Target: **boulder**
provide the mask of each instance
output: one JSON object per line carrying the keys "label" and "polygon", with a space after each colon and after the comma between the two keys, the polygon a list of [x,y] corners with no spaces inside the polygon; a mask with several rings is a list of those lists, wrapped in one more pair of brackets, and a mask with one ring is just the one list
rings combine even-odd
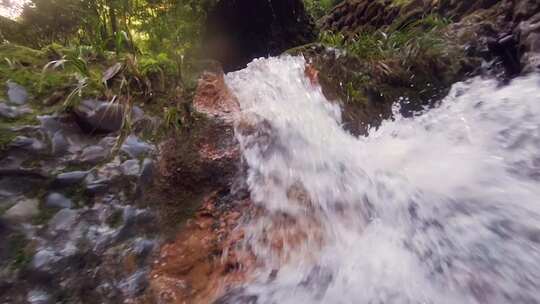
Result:
{"label": "boulder", "polygon": [[63,195],[59,193],[54,192],[47,195],[45,202],[45,206],[51,208],[61,208],[59,209],[68,208],[72,208],[73,204],[71,200],[67,198]]}
{"label": "boulder", "polygon": [[9,105],[7,104],[2,101],[0,101],[0,117],[3,118],[9,118],[11,119],[19,117],[25,114],[27,114],[31,112],[31,110],[26,107],[20,107]]}
{"label": "boulder", "polygon": [[83,181],[86,176],[88,175],[88,171],[70,171],[72,172],[67,172],[57,175],[53,182],[53,187],[65,187],[72,186],[78,184]]}
{"label": "boulder", "polygon": [[9,209],[4,213],[3,218],[9,221],[27,221],[31,219],[35,216],[39,214],[39,207],[38,209],[39,204],[38,200],[34,199],[23,199],[17,203]]}
{"label": "boulder", "polygon": [[9,102],[15,105],[24,105],[28,101],[29,95],[25,88],[18,84],[12,81],[8,80],[6,84],[8,88],[7,94],[8,96]]}
{"label": "boulder", "polygon": [[109,133],[118,131],[122,127],[126,114],[126,108],[122,104],[106,102],[92,99],[83,100],[78,106],[75,107],[73,111],[76,121],[83,131],[89,133]]}
{"label": "boulder", "polygon": [[96,164],[104,160],[109,155],[109,151],[103,147],[98,145],[94,145],[92,146],[86,147],[82,152],[80,159],[80,161],[85,163]]}
{"label": "boulder", "polygon": [[134,135],[129,135],[125,140],[121,147],[121,151],[127,153],[130,157],[134,158],[138,158],[146,155],[153,151],[153,146],[143,141]]}
{"label": "boulder", "polygon": [[27,302],[30,304],[48,304],[52,303],[52,301],[51,297],[48,293],[43,290],[38,289],[34,289],[30,291],[29,291],[27,295]]}
{"label": "boulder", "polygon": [[126,161],[121,165],[122,173],[127,176],[138,176],[140,172],[140,168],[139,161],[136,159],[131,159]]}

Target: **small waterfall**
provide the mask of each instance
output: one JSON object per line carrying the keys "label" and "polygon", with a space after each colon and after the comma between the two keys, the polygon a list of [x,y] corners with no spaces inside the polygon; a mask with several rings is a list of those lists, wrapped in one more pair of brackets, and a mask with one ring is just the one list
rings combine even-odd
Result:
{"label": "small waterfall", "polygon": [[240,289],[244,296],[230,302],[266,303],[540,303],[540,75],[521,77],[503,87],[495,81],[477,78],[455,85],[440,106],[413,118],[403,118],[398,114],[365,137],[356,138],[342,129],[340,105],[326,100],[319,87],[311,83],[304,75],[305,62],[302,57],[285,57],[254,60],[245,70],[227,74],[226,82],[238,99],[242,110],[235,129],[248,167],[247,181],[255,211],[242,228],[245,232],[244,244],[253,254],[257,262],[253,280]]}

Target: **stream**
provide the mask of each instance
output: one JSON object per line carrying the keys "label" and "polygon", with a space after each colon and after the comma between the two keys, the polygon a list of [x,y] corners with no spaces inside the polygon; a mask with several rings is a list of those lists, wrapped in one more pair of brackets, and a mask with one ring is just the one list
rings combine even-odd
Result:
{"label": "stream", "polygon": [[242,246],[254,254],[256,266],[247,282],[218,301],[228,303],[540,303],[540,75],[534,74],[517,78],[507,85],[489,79],[475,78],[455,85],[439,105],[411,118],[402,117],[396,104],[394,119],[384,122],[365,137],[355,137],[342,129],[340,105],[324,98],[319,86],[311,82],[304,74],[305,60],[299,57],[284,57],[254,60],[246,69],[226,75],[226,82],[238,99],[241,109],[236,125],[236,133],[247,167],[247,183],[256,211],[246,216],[240,227],[246,233]]}

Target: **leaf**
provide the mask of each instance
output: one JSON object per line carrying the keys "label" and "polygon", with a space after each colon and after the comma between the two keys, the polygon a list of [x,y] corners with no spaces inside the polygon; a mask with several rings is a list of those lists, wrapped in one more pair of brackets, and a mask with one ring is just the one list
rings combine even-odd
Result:
{"label": "leaf", "polygon": [[102,80],[103,83],[107,83],[108,81],[116,76],[122,68],[123,67],[122,63],[117,63],[110,67],[103,73]]}

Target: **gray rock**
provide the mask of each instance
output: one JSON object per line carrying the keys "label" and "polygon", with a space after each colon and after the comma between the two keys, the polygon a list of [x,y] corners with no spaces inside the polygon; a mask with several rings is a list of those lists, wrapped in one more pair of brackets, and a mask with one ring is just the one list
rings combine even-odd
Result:
{"label": "gray rock", "polygon": [[140,175],[139,180],[136,187],[136,193],[141,196],[147,187],[151,185],[153,178],[154,164],[153,160],[149,158],[145,158],[143,161],[142,168]]}
{"label": "gray rock", "polygon": [[32,267],[37,270],[44,271],[48,271],[52,269],[53,269],[53,264],[61,260],[62,257],[50,248],[46,248],[39,250],[34,256],[31,263]]}
{"label": "gray rock", "polygon": [[24,136],[17,136],[9,145],[9,147],[14,148],[22,149],[33,152],[37,152],[41,151],[44,147],[44,144],[40,141],[34,138],[32,138]]}
{"label": "gray rock", "polygon": [[134,158],[138,158],[147,154],[153,151],[153,146],[146,143],[140,140],[137,136],[133,135],[129,135],[124,142],[121,148],[122,151],[126,153],[131,157]]}
{"label": "gray rock", "polygon": [[31,138],[23,136],[17,136],[9,145],[10,147],[17,148],[24,148],[30,146],[34,143],[34,140]]}
{"label": "gray rock", "polygon": [[8,88],[8,94],[9,102],[13,104],[20,105],[22,105],[26,103],[29,97],[29,95],[25,88],[12,81],[8,80],[6,83]]}
{"label": "gray rock", "polygon": [[90,146],[85,148],[82,152],[80,159],[80,161],[87,163],[94,164],[96,164],[104,160],[109,155],[108,150],[100,146],[94,145],[96,146]]}
{"label": "gray rock", "polygon": [[13,106],[6,105],[3,100],[0,100],[0,117],[7,118],[14,118],[18,116],[17,108]]}
{"label": "gray rock", "polygon": [[62,231],[67,231],[71,230],[76,223],[78,218],[79,213],[75,210],[69,209],[62,209],[55,214],[49,221],[48,226],[48,230],[50,234],[55,235]]}
{"label": "gray rock", "polygon": [[144,112],[141,108],[137,106],[133,106],[133,108],[132,117],[131,117],[134,122],[137,121],[138,121],[144,118]]}
{"label": "gray rock", "polygon": [[117,103],[101,102],[101,101],[89,99],[84,101],[74,109],[74,113],[76,116],[77,122],[83,131],[90,133],[108,133],[118,131],[122,126],[125,114],[125,107]]}
{"label": "gray rock", "polygon": [[124,296],[129,297],[135,297],[143,293],[146,288],[147,288],[148,284],[147,271],[139,271],[125,279],[119,284],[119,288],[121,289]]}
{"label": "gray rock", "polygon": [[108,190],[109,186],[107,181],[97,181],[93,182],[86,184],[86,191],[90,194],[97,194],[104,193]]}
{"label": "gray rock", "polygon": [[153,178],[154,163],[152,159],[146,158],[143,161],[142,169],[141,174],[140,181],[142,186],[145,186],[151,183]]}
{"label": "gray rock", "polygon": [[152,252],[156,245],[156,241],[145,239],[139,238],[134,241],[132,248],[132,252],[136,255],[135,256],[140,259],[144,259],[149,256],[150,253]]}
{"label": "gray rock", "polygon": [[0,102],[0,117],[5,118],[16,118],[24,114],[27,114],[31,112],[31,110],[27,108],[23,107],[19,107],[13,106],[8,105],[3,102]]}
{"label": "gray rock", "polygon": [[26,221],[39,214],[38,204],[39,204],[38,200],[34,199],[23,199],[17,203],[5,212],[3,216],[6,220],[13,221]]}
{"label": "gray rock", "polygon": [[139,161],[135,159],[131,159],[126,161],[121,165],[122,171],[123,174],[129,176],[138,176],[140,171],[140,168]]}
{"label": "gray rock", "polygon": [[99,145],[107,149],[111,149],[116,143],[117,141],[117,137],[112,136],[108,136],[101,139],[98,144]]}
{"label": "gray rock", "polygon": [[51,115],[42,115],[37,117],[41,124],[41,128],[50,134],[53,134],[58,131],[62,129],[62,125],[59,120],[58,117]]}
{"label": "gray rock", "polygon": [[42,290],[36,289],[32,289],[34,290],[29,291],[27,295],[27,302],[30,304],[47,304],[52,303],[50,295],[46,292]]}
{"label": "gray rock", "polygon": [[51,140],[51,144],[52,154],[57,155],[65,152],[68,151],[69,147],[69,143],[65,137],[62,131],[59,131],[55,132]]}
{"label": "gray rock", "polygon": [[63,195],[59,193],[50,193],[46,198],[45,202],[45,206],[51,208],[72,208],[73,204],[71,200],[67,198]]}
{"label": "gray rock", "polygon": [[83,181],[88,174],[90,172],[86,171],[72,171],[70,172],[62,173],[56,176],[55,180],[53,182],[53,186],[58,187],[66,187],[76,185]]}

